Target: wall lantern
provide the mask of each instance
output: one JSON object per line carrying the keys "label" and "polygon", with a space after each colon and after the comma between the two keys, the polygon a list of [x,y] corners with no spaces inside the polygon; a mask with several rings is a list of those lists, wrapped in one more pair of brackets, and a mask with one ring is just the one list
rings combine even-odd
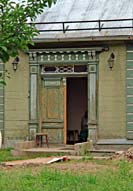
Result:
{"label": "wall lantern", "polygon": [[13,69],[15,72],[17,70],[17,66],[19,62],[19,57],[17,56],[12,63]]}
{"label": "wall lantern", "polygon": [[113,52],[110,54],[109,60],[108,58],[108,64],[111,71],[114,65],[115,56]]}

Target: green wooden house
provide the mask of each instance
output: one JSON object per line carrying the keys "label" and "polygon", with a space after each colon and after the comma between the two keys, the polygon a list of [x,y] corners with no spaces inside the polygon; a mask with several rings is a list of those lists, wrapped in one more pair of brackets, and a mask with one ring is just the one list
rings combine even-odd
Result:
{"label": "green wooden house", "polygon": [[1,62],[0,67],[1,75],[6,68],[10,74],[10,79],[5,75],[7,85],[4,87],[0,87],[0,127],[2,134],[3,142],[6,146],[10,146],[21,140],[31,140],[35,138],[36,132],[48,132],[49,142],[55,144],[73,144],[80,141],[79,136],[81,128],[81,119],[85,111],[88,110],[88,140],[93,140],[93,143],[101,145],[104,144],[129,145],[133,145],[133,29],[133,14],[132,16],[133,5],[131,0],[106,0],[102,1],[98,0],[94,1],[90,0],[80,0],[76,1],[72,0],[59,0],[56,4],[39,17],[37,26],[41,33],[34,39],[35,44],[34,47],[30,47],[29,54],[20,52],[18,67],[14,72],[12,65],[13,60],[6,64],[5,69]]}

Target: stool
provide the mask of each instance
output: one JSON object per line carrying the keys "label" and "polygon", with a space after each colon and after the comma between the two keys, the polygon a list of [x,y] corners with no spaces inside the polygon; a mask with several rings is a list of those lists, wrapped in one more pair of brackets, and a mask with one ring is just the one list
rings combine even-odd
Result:
{"label": "stool", "polygon": [[42,147],[43,143],[43,137],[45,137],[47,146],[49,148],[48,138],[48,134],[46,133],[36,133],[36,145]]}

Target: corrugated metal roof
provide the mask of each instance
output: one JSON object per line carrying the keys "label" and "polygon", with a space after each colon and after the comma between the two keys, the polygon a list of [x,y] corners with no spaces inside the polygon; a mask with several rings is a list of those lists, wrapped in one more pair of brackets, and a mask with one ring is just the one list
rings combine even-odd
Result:
{"label": "corrugated metal roof", "polygon": [[[57,0],[57,3],[47,10],[40,16],[38,17],[37,22],[53,22],[76,21],[101,20],[106,19],[104,20],[113,19],[129,19],[133,18],[133,0],[79,0]],[[50,39],[61,38],[74,38],[85,37],[106,36],[128,35],[132,35],[133,31],[132,29],[114,29],[112,30],[105,30],[97,31],[99,30],[81,31],[67,31],[66,33],[60,32],[46,32],[42,33],[37,37],[40,38]],[[78,29],[84,28],[97,27],[98,23],[94,22],[95,23],[76,23],[68,24],[69,29],[73,28]],[[103,22],[103,27],[112,27],[123,26],[132,26],[132,21],[122,21],[120,22]],[[63,26],[60,24],[56,25],[50,24],[52,25],[44,24],[46,25],[41,25],[37,28],[47,30],[59,29]]]}
{"label": "corrugated metal roof", "polygon": [[40,21],[62,21],[81,20],[90,20],[105,19],[109,19],[128,18],[132,18],[133,16],[133,0],[57,0],[57,3],[48,10],[42,14],[40,18],[37,19]]}

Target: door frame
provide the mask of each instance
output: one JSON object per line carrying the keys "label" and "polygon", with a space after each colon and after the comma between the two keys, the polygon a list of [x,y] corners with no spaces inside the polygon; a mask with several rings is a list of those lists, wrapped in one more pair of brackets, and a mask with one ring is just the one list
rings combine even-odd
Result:
{"label": "door frame", "polygon": [[[96,52],[101,52],[103,49],[103,47],[93,47],[89,48],[72,48],[58,49],[30,50],[29,56],[30,62],[30,73],[31,77],[37,76],[34,80],[35,82],[30,81],[30,89],[35,84],[37,85],[36,90],[34,87],[34,94],[30,93],[30,100],[29,107],[30,111],[29,118],[29,133],[33,132],[35,133],[39,127],[40,121],[38,108],[39,108],[39,98],[38,94],[39,86],[38,82],[39,77],[43,75],[46,76],[53,76],[58,75],[63,77],[61,78],[65,78],[67,75],[66,73],[62,73],[61,75],[57,73],[47,73],[47,72],[43,70],[43,66],[54,66],[61,65],[63,66],[68,65],[66,66],[73,65],[86,65],[88,69],[87,73],[86,74],[88,77],[88,106],[89,122],[88,120],[89,135],[88,139],[92,139],[92,140],[96,141],[97,126],[96,117],[96,75],[97,71],[96,66],[98,63],[98,53]],[[65,111],[64,117],[65,121],[64,128],[64,137],[66,137],[66,129],[67,125],[66,116],[66,109],[68,108],[64,107]],[[65,87],[64,90],[64,104],[66,101],[66,92],[67,94]],[[31,110],[34,104],[36,107],[36,111]],[[73,71],[68,74],[72,76],[74,75]],[[83,74],[76,73],[76,75],[82,76]],[[64,142],[66,142],[66,138],[64,138]],[[92,102],[92,98],[94,98],[93,100]],[[36,113],[36,115],[32,114]],[[35,115],[35,120],[34,118]]]}

